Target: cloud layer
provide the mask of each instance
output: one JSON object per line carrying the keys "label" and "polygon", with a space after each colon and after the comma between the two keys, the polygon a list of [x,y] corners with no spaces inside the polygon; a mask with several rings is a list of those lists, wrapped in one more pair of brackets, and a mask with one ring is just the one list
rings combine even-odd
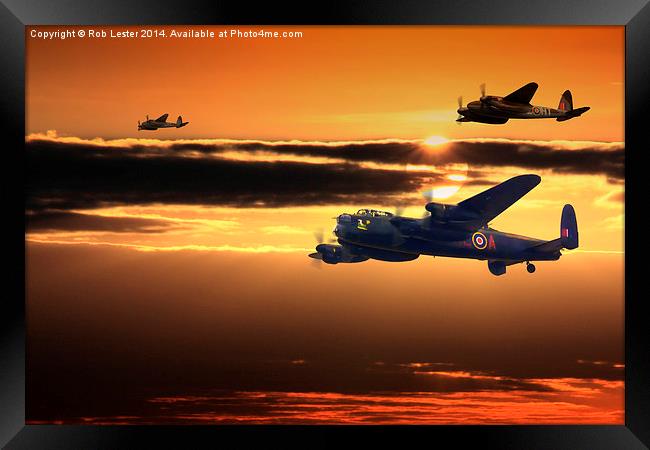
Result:
{"label": "cloud layer", "polygon": [[69,211],[109,205],[152,204],[156,203],[213,205],[237,207],[274,207],[349,203],[404,202],[426,186],[449,182],[448,176],[464,166],[465,184],[493,185],[504,177],[494,175],[500,168],[520,168],[522,173],[549,170],[556,173],[602,175],[612,182],[622,182],[624,174],[624,146],[619,143],[514,141],[499,139],[455,140],[432,148],[419,141],[392,140],[347,142],[275,142],[218,140],[170,141],[125,139],[110,141],[60,137],[51,134],[28,136],[26,142],[27,196],[28,223],[31,229],[102,230],[155,232],[164,228],[165,224],[149,221],[92,219]]}

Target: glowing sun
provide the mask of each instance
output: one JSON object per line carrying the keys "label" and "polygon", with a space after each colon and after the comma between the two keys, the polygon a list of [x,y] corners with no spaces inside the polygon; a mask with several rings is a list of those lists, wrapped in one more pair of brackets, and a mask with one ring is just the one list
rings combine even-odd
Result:
{"label": "glowing sun", "polygon": [[431,137],[427,137],[424,141],[424,144],[431,146],[435,146],[443,144],[449,141],[448,140],[448,139],[444,137],[440,136],[429,136]]}

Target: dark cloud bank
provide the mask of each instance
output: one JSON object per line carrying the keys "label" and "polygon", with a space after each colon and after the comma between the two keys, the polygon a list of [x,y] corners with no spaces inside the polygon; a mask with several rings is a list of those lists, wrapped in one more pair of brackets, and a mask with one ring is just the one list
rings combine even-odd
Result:
{"label": "dark cloud bank", "polygon": [[[446,174],[362,167],[358,163],[443,165],[454,163],[468,163],[470,184],[491,185],[503,180],[493,172],[500,167],[520,167],[523,173],[544,170],[569,174],[603,175],[613,183],[623,182],[624,177],[624,147],[606,150],[593,146],[570,150],[545,144],[502,141],[452,141],[442,149],[426,149],[414,142],[361,142],[335,146],[311,143],[273,145],[265,142],[193,143],[178,143],[167,146],[133,145],[128,148],[44,140],[27,140],[26,145],[26,209],[30,228],[44,230],[51,228],[158,232],[164,224],[114,219],[111,223],[70,213],[69,209],[87,209],[101,206],[162,203],[215,205],[238,207],[273,207],[346,203],[395,203],[399,197],[416,192],[425,184],[440,181]],[[290,161],[235,160],[221,157],[224,152],[234,150],[254,158],[260,152],[332,159],[324,164]]]}

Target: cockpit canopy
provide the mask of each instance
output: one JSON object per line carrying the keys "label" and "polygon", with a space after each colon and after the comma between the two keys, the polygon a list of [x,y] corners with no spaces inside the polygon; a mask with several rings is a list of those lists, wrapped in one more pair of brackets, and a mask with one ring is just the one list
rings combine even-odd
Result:
{"label": "cockpit canopy", "polygon": [[356,215],[365,215],[375,217],[392,217],[393,215],[394,214],[388,212],[375,210],[373,209],[361,209],[356,212]]}

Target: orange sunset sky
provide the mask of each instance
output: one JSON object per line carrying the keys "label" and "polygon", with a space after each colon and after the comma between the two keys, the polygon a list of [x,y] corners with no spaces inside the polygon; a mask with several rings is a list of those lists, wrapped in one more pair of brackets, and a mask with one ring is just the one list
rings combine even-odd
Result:
{"label": "orange sunset sky", "polygon": [[[158,30],[261,30],[303,32],[300,38],[132,39],[37,39],[30,32],[64,30],[64,26],[26,27],[27,282],[28,334],[28,423],[623,423],[624,139],[624,27],[298,26],[149,27]],[[454,204],[508,178],[525,173],[541,174],[542,183],[491,223],[496,229],[546,239],[558,237],[561,206],[571,202],[577,213],[581,246],[555,262],[539,262],[535,275],[514,264],[503,277],[491,276],[484,261],[424,257],[403,264],[370,260],[361,264],[315,265],[307,258],[321,229],[327,237],[338,214],[368,206],[420,218],[425,202],[422,192],[433,188],[436,201]],[[458,95],[465,103],[478,99],[482,82],[490,95],[506,95],[532,80],[540,84],[532,103],[556,108],[563,90],[571,89],[575,107],[590,106],[592,110],[573,120],[510,120],[506,125],[455,124]],[[138,132],[137,121],[167,113],[190,123],[185,128]],[[92,27],[117,32],[142,27]]]}
{"label": "orange sunset sky", "polygon": [[[449,137],[503,137],[529,139],[571,139],[621,142],[624,137],[623,93],[624,69],[624,27],[467,27],[449,26],[425,27],[328,27],[249,27],[256,30],[303,31],[303,38],[269,39],[90,39],[42,40],[27,37],[27,133],[56,129],[61,133],[88,138],[145,137],[146,132],[137,133],[136,120],[168,112],[173,119],[180,114],[193,125],[179,130],[165,130],[164,138],[207,138],[333,140],[392,138],[419,139],[433,134]],[[563,90],[572,89],[575,106],[591,105],[592,110],[578,121],[560,124],[553,121],[512,121],[505,126],[493,127],[477,124],[455,125],[458,95],[467,103],[480,97],[479,84],[486,82],[488,95],[504,95],[534,80],[540,87],[532,103],[556,108]],[[168,32],[187,27],[159,27]],[[62,27],[38,27],[37,30],[56,30]],[[215,32],[232,27],[212,27]]]}

